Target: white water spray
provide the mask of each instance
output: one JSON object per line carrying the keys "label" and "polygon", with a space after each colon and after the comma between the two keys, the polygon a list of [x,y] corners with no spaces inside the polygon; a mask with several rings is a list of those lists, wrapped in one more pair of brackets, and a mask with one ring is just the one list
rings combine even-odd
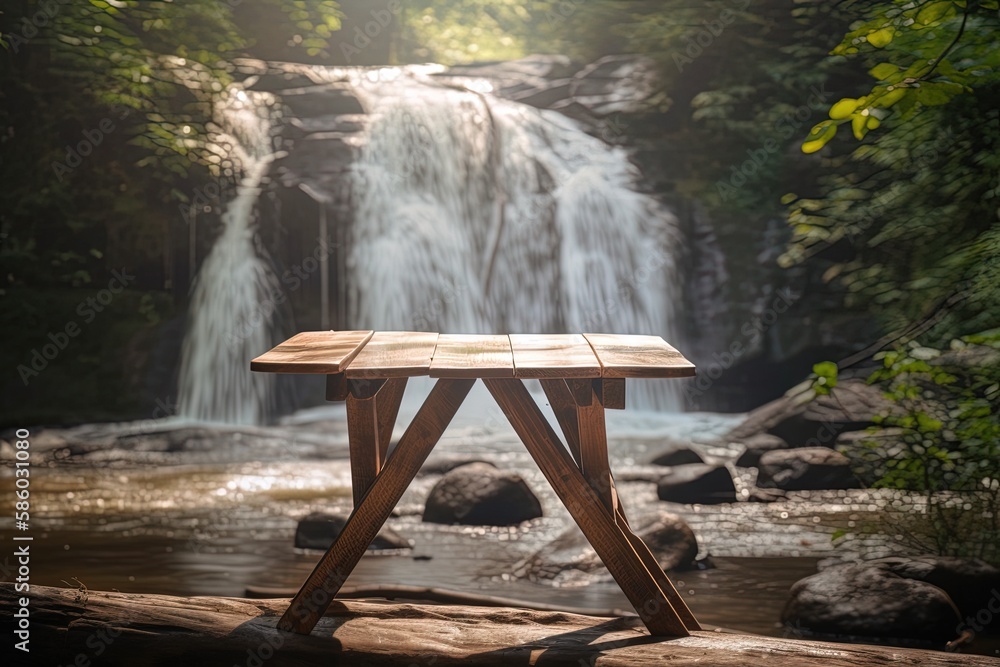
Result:
{"label": "white water spray", "polygon": [[281,287],[262,249],[255,247],[256,215],[261,183],[275,154],[272,132],[276,105],[272,96],[233,87],[216,106],[216,121],[223,130],[215,144],[219,152],[226,153],[242,177],[235,196],[227,205],[222,217],[224,229],[204,261],[197,277],[190,306],[188,330],[184,341],[179,386],[179,415],[193,419],[240,424],[261,424],[276,413],[275,377],[270,374],[250,373],[249,360],[270,348],[281,336],[274,314],[274,296]]}

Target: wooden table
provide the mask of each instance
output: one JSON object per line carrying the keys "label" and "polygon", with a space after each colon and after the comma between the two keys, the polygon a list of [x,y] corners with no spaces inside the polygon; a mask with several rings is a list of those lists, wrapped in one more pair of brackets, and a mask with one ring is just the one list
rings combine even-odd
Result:
{"label": "wooden table", "polygon": [[[483,381],[542,472],[653,635],[682,637],[701,627],[645,544],[632,532],[617,495],[608,459],[604,409],[625,409],[625,378],[673,378],[694,376],[694,366],[660,337],[604,334],[530,335],[450,335],[420,332],[322,331],[300,333],[251,362],[251,370],[263,372],[327,374],[327,400],[346,400],[354,507],[339,537],[320,560],[280,620],[280,629],[308,635],[328,608],[428,456],[477,379]],[[428,376],[439,379],[389,457],[386,454],[408,377]],[[523,384],[523,379],[539,379],[565,438],[565,447]]]}

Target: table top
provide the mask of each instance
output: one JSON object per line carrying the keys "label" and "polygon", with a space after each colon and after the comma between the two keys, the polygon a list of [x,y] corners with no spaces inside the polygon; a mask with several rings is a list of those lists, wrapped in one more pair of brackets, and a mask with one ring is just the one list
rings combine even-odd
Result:
{"label": "table top", "polygon": [[297,334],[251,362],[251,370],[261,372],[316,374],[343,374],[350,379],[426,376],[437,378],[678,378],[695,376],[695,366],[659,336],[608,334],[520,334],[498,335],[445,334],[399,331],[312,331]]}

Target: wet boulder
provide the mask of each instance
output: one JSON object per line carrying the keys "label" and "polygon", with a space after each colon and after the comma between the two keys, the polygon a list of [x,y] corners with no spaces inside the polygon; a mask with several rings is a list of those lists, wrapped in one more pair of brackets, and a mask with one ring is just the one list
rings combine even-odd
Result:
{"label": "wet boulder", "polygon": [[537,498],[521,477],[512,471],[500,470],[487,463],[476,462],[460,466],[447,472],[432,489],[425,506],[423,521],[433,523],[475,525],[512,525],[542,516],[542,508]]}
{"label": "wet boulder", "polygon": [[473,463],[482,463],[486,465],[493,466],[490,462],[475,458],[471,458],[467,456],[443,455],[439,455],[430,457],[423,465],[418,474],[423,475],[443,475],[459,467]]}
{"label": "wet boulder", "polygon": [[779,437],[765,433],[761,433],[746,438],[742,441],[745,448],[743,452],[736,461],[735,465],[739,467],[754,467],[758,466],[761,456],[766,453],[772,451],[787,449],[789,448],[789,444]]}
{"label": "wet boulder", "polygon": [[860,488],[861,484],[852,471],[847,457],[832,449],[820,447],[770,451],[762,455],[759,460],[757,486],[764,488],[778,488],[786,491],[846,489]]}
{"label": "wet boulder", "polygon": [[834,566],[796,582],[790,590],[790,597],[782,613],[782,622],[797,632],[815,635],[843,637],[874,637],[890,640],[925,640],[942,643],[955,638],[961,620],[953,602],[944,590],[926,582],[902,577],[883,566],[864,564]]}
{"label": "wet boulder", "polygon": [[700,454],[691,448],[683,445],[675,445],[670,446],[652,459],[651,462],[653,465],[666,466],[672,466],[692,464],[702,464],[704,461]]}
{"label": "wet boulder", "polygon": [[737,500],[734,482],[729,471],[724,465],[692,464],[670,468],[660,479],[657,486],[658,497],[664,501],[689,504],[714,504],[732,502]]}
{"label": "wet boulder", "polygon": [[[514,567],[517,576],[534,581],[546,581],[559,585],[585,585],[601,580],[611,580],[611,575],[584,535],[576,526],[572,526],[551,542]],[[632,529],[650,549],[664,571],[689,569],[694,566],[698,551],[697,539],[689,525],[678,515],[668,512],[660,511],[632,522]]]}
{"label": "wet boulder", "polygon": [[[295,536],[295,548],[325,550],[329,548],[342,531],[348,517],[338,514],[333,514],[318,512],[314,512],[301,519],[297,526]],[[412,543],[384,525],[369,548],[373,550],[392,549],[405,549],[412,547]]]}
{"label": "wet boulder", "polygon": [[[983,609],[988,609],[990,605],[997,606],[993,599],[1000,600],[1000,569],[979,559],[931,555],[912,557],[889,557],[876,560],[871,563],[885,568],[892,573],[905,578],[926,582],[944,590],[956,604],[963,618],[968,617],[975,619]],[[1000,632],[1000,628],[993,627],[986,622],[985,629],[994,633]]]}

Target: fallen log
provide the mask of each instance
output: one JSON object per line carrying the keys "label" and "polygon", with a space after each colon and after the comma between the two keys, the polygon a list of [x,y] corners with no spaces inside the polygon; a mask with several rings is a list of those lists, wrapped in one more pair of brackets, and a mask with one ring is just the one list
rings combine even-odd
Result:
{"label": "fallen log", "polygon": [[[996,659],[890,647],[839,644],[698,631],[682,639],[666,640],[650,637],[637,619],[613,619],[518,609],[336,601],[310,635],[302,636],[276,631],[276,623],[289,601],[202,597],[186,598],[158,595],[97,592],[32,586],[28,610],[30,665],[127,665],[131,667],[262,665],[300,666],[338,664],[443,666],[448,665],[498,666],[538,664],[589,664],[610,667],[669,665],[676,666],[794,665],[801,667],[927,666],[932,667],[997,667]],[[23,594],[14,592],[13,584],[0,584],[0,625],[9,642],[18,620],[14,615]]]}
{"label": "fallen log", "polygon": [[[391,601],[402,600],[440,604],[519,608],[541,611],[564,612],[599,617],[637,617],[635,610],[584,608],[459,591],[441,588],[394,584],[374,584],[358,586],[343,586],[337,593],[337,599],[383,598]],[[289,599],[299,591],[295,588],[277,588],[254,586],[248,586],[245,590],[246,597],[252,599]]]}

